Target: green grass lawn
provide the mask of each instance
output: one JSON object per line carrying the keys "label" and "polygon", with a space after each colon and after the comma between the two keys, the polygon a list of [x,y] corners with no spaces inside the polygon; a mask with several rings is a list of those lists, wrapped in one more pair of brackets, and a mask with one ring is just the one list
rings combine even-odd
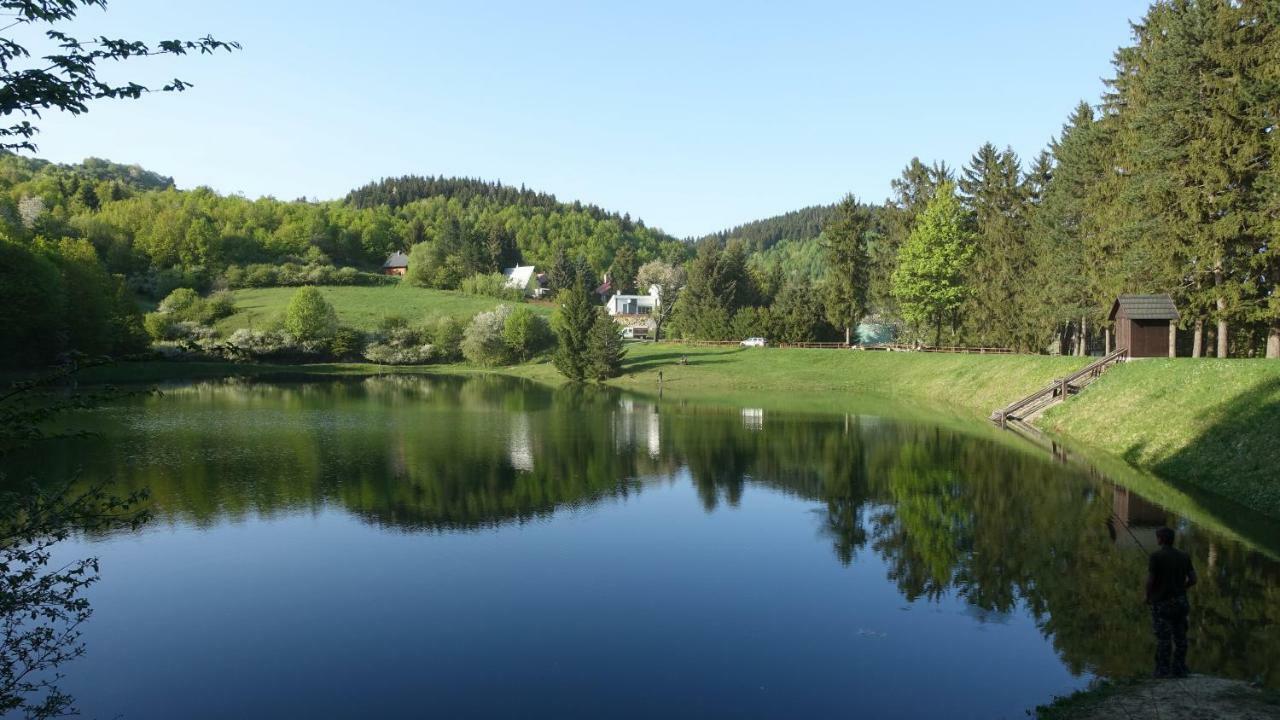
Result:
{"label": "green grass lawn", "polygon": [[[417,288],[405,282],[393,285],[364,287],[358,286],[320,287],[321,292],[336,309],[341,323],[363,330],[373,330],[387,316],[399,316],[414,324],[422,324],[447,316],[468,319],[480,312],[491,310],[502,302],[496,299],[482,296],[466,295],[458,292]],[[237,309],[236,313],[219,321],[215,327],[225,335],[239,328],[251,327],[262,330],[282,320],[289,301],[298,288],[282,287],[278,288],[245,289],[233,291]],[[549,314],[550,307],[540,304],[530,304],[535,311]]]}
{"label": "green grass lawn", "polygon": [[1162,477],[1191,484],[1224,495],[1274,516],[1280,516],[1280,362],[1272,360],[1154,359],[1129,362],[1110,371],[1073,400],[1051,409],[1038,421],[1041,428],[1123,457],[1131,464],[1152,470]]}

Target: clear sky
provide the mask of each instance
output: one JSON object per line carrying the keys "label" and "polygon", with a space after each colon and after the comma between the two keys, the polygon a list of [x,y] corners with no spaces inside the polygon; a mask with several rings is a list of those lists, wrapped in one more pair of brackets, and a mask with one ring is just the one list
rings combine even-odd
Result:
{"label": "clear sky", "polygon": [[1027,160],[1047,144],[1078,100],[1098,101],[1114,49],[1127,41],[1130,21],[1144,14],[1148,0],[869,2],[535,2],[259,0],[111,0],[108,12],[86,11],[77,32],[152,39],[206,35],[241,41],[245,49],[231,56],[144,59],[106,77],[159,83],[176,76],[196,84],[189,92],[98,104],[81,118],[47,116],[38,139],[40,156],[65,163],[95,155],[173,175],[181,188],[205,185],[250,196],[334,198],[374,178],[408,173],[478,177],[541,190],[626,212],[679,236],[697,235],[811,204],[832,202],[848,191],[875,203],[888,196],[889,182],[913,156],[960,165],[986,140],[1010,146]]}

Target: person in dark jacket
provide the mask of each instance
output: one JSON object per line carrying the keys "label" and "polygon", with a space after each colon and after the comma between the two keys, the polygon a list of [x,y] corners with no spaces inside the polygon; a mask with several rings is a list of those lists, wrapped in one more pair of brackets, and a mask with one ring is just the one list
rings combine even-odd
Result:
{"label": "person in dark jacket", "polygon": [[1146,601],[1151,607],[1154,632],[1156,637],[1155,678],[1186,677],[1187,635],[1189,608],[1186,590],[1196,584],[1197,578],[1189,555],[1172,547],[1175,536],[1173,529],[1163,527],[1155,531],[1159,549],[1150,555],[1146,591]]}

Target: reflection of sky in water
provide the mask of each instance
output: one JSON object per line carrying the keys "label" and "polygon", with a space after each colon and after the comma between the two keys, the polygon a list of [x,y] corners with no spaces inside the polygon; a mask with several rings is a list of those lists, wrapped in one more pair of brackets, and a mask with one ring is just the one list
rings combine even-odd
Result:
{"label": "reflection of sky in water", "polygon": [[[311,385],[198,386],[102,413],[108,438],[79,445],[59,462],[87,462],[86,474],[152,486],[159,520],[143,531],[63,547],[65,557],[97,554],[104,578],[91,594],[97,613],[85,630],[90,655],[69,667],[67,684],[89,716],[161,717],[400,716],[865,716],[1023,717],[1023,709],[1082,685],[1097,666],[1137,669],[1148,661],[1146,611],[1138,604],[1146,533],[1168,513],[1073,468],[950,430],[857,416],[804,418],[760,409],[715,409],[593,393],[567,395],[510,383],[399,379]],[[1277,672],[1277,637],[1269,602],[1280,584],[1275,563],[1183,521],[1193,555],[1214,568],[1198,595],[1200,666],[1228,674]],[[1113,510],[1138,525],[1133,536],[1110,520]]]}

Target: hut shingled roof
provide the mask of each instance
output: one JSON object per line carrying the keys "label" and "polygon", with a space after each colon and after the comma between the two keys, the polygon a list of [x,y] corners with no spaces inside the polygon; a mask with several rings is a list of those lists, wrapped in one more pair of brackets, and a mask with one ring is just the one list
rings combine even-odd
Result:
{"label": "hut shingled roof", "polygon": [[1177,320],[1180,316],[1173,299],[1166,293],[1156,295],[1123,295],[1117,298],[1110,312],[1109,319],[1114,320],[1122,309],[1126,317],[1136,320]]}

